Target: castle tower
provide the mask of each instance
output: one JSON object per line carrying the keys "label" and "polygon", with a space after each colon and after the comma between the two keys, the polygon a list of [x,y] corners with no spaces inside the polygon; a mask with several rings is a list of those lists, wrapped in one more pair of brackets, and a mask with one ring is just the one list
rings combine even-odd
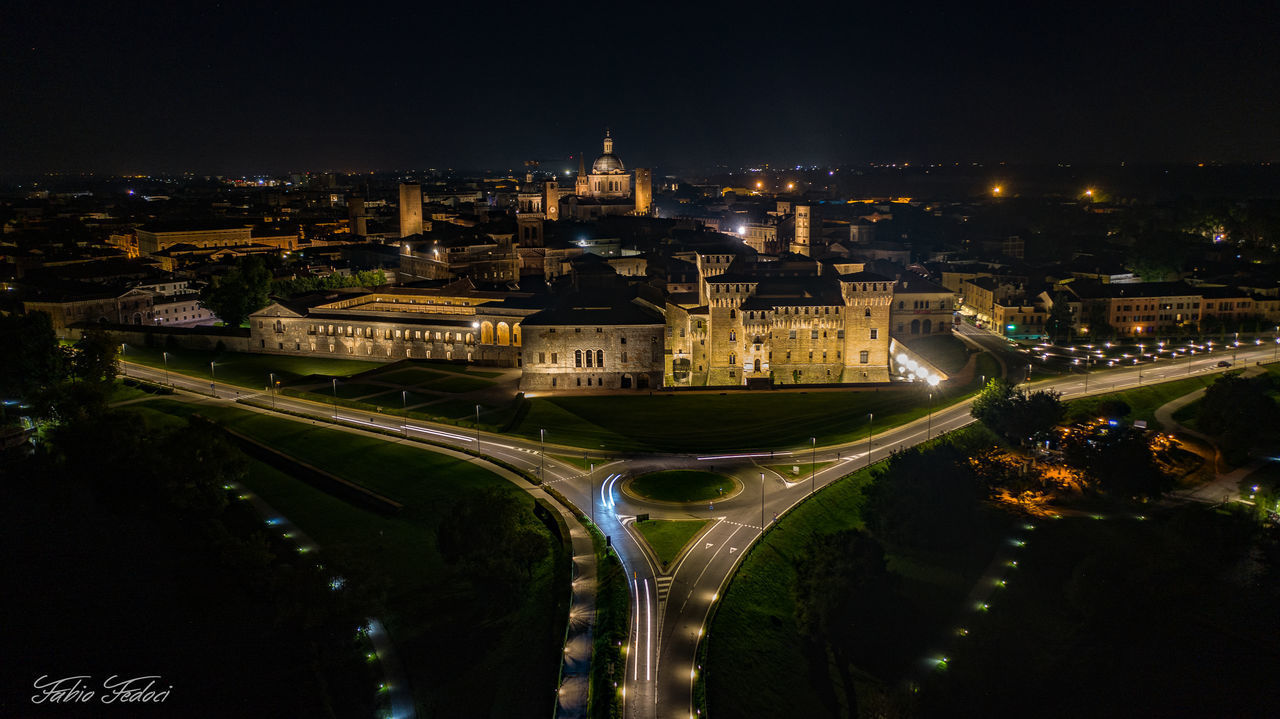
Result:
{"label": "castle tower", "polygon": [[364,203],[364,198],[360,195],[354,194],[349,197],[347,202],[350,233],[354,236],[363,237],[367,235],[367,218],[365,214]]}
{"label": "castle tower", "polygon": [[807,256],[812,256],[814,234],[814,216],[811,205],[795,205],[795,219],[794,236],[790,249],[791,253],[801,254]]}
{"label": "castle tower", "polygon": [[543,204],[545,219],[556,222],[559,218],[559,202],[562,192],[559,187],[558,182],[554,181],[548,181],[543,184]]}
{"label": "castle tower", "polygon": [[421,186],[416,183],[403,183],[400,185],[399,202],[400,234],[401,238],[423,234],[423,212]]}
{"label": "castle tower", "polygon": [[652,202],[652,174],[650,168],[635,168],[635,189],[634,193],[635,203],[635,214],[645,216],[650,214]]}
{"label": "castle tower", "polygon": [[518,243],[520,247],[544,247],[543,219],[541,214],[516,214]]}

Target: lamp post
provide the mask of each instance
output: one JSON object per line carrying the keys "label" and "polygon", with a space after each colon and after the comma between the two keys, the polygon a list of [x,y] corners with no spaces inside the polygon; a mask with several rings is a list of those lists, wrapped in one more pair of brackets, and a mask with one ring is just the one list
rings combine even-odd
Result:
{"label": "lamp post", "polygon": [[871,465],[872,443],[872,431],[873,413],[868,413],[868,441],[867,464],[868,469]]}
{"label": "lamp post", "polygon": [[332,378],[333,398],[334,412],[333,416],[336,421],[337,418],[337,408],[338,410],[336,387],[336,377]]}
{"label": "lamp post", "polygon": [[539,476],[540,480],[545,482],[545,429],[540,429],[540,463]]}
{"label": "lamp post", "polygon": [[211,381],[211,391],[215,398],[217,397],[216,388],[216,383],[215,362],[211,361],[210,363]]}
{"label": "lamp post", "polygon": [[760,473],[761,487],[761,531],[763,536],[765,526],[765,476],[763,472]]}
{"label": "lamp post", "polygon": [[269,373],[269,391],[271,395],[272,401],[272,406],[273,412],[276,408],[275,391],[275,386],[274,373]]}
{"label": "lamp post", "polygon": [[162,352],[164,363],[165,380],[165,384],[169,384],[169,377],[167,363],[168,354],[166,350],[165,352]]}
{"label": "lamp post", "polygon": [[816,487],[816,437],[811,437],[811,496],[814,492]]}
{"label": "lamp post", "polygon": [[476,449],[478,455],[480,452],[480,429],[479,418],[481,405],[477,404],[475,406],[475,419],[476,441]]}
{"label": "lamp post", "polygon": [[594,526],[595,522],[595,498],[594,475],[594,463],[591,463],[589,473],[590,493],[589,502],[591,506],[591,521]]}
{"label": "lamp post", "polygon": [[123,357],[125,356],[125,350],[126,344],[121,342],[120,350],[120,354],[121,358],[120,369],[123,376],[127,376],[127,367],[124,363]]}
{"label": "lamp post", "polygon": [[407,390],[402,390],[402,412],[406,415],[402,420],[402,436],[407,437]]}

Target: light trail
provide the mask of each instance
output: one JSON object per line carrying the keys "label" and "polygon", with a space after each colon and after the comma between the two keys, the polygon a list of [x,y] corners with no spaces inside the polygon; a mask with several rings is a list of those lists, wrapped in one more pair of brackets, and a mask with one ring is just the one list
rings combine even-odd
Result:
{"label": "light trail", "polygon": [[755,453],[728,455],[706,456],[697,458],[698,461],[744,458],[772,457],[779,456],[785,456],[793,453],[789,451],[778,451],[780,452],[762,453]]}

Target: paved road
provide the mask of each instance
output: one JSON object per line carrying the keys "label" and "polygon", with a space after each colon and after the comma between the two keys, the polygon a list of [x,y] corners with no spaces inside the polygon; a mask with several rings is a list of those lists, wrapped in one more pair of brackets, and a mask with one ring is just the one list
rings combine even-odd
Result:
{"label": "paved road", "polygon": [[[695,716],[692,687],[696,679],[696,648],[711,609],[743,554],[761,534],[761,473],[764,477],[763,513],[766,526],[791,507],[858,466],[883,459],[893,452],[970,424],[969,401],[958,402],[915,421],[859,441],[813,449],[806,447],[703,456],[678,454],[653,455],[601,461],[590,473],[555,459],[552,454],[582,455],[581,449],[556,445],[549,432],[545,458],[540,456],[540,442],[500,435],[479,434],[453,427],[340,408],[277,395],[274,399],[278,409],[402,432],[462,448],[480,448],[483,453],[536,473],[545,459],[545,480],[591,517],[612,541],[632,582],[632,621],[623,683],[625,718]],[[622,479],[655,469],[712,467],[736,476],[746,484],[743,492],[724,502],[675,511],[668,505],[650,505],[628,498],[617,488]],[[1134,367],[1095,370],[1087,377],[1075,375],[1029,383],[1031,389],[1054,389],[1069,399],[1092,395],[1226,370],[1215,365],[1232,352],[1228,350],[1176,360],[1163,360]],[[712,523],[674,567],[665,572],[655,565],[632,534],[629,525],[641,511],[658,516],[712,519]],[[810,462],[811,457],[820,462],[834,462],[811,477],[790,482],[760,465]],[[1272,359],[1273,348],[1240,348],[1237,361],[1241,366]],[[172,373],[168,376],[176,386],[208,394],[209,382]],[[965,334],[986,347],[1001,343],[1008,353],[1008,342],[992,334],[966,327]],[[128,374],[159,382],[164,378],[163,371],[129,363]],[[219,384],[216,391],[223,397],[255,395],[265,401],[267,394]]]}

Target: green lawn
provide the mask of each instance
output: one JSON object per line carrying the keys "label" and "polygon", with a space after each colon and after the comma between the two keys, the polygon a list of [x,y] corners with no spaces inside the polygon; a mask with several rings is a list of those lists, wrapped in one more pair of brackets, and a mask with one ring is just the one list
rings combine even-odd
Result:
{"label": "green lawn", "polygon": [[471,462],[410,446],[229,407],[183,405],[168,399],[140,404],[139,411],[165,410],[181,416],[196,411],[306,461],[403,503],[406,509],[390,519],[356,507],[258,462],[245,484],[315,539],[334,565],[343,563],[383,577],[387,586],[385,621],[410,676],[421,715],[469,715],[475,712],[477,697],[483,696],[487,714],[495,716],[529,716],[549,711],[561,654],[569,576],[555,574],[550,533],[546,534],[549,552],[536,568],[532,585],[509,607],[501,597],[478,593],[467,580],[464,569],[445,564],[436,547],[436,527],[462,497],[490,488],[512,493],[531,508],[534,502],[524,490]]}
{"label": "green lawn", "polygon": [[[808,444],[809,436],[817,436],[819,446],[866,437],[868,412],[874,413],[874,432],[926,415],[929,397],[918,388],[896,387],[877,391],[839,391],[657,395],[653,396],[553,397],[531,399],[529,412],[514,433],[536,439],[540,428],[546,428],[548,441],[594,449],[685,451],[699,452],[786,449]],[[945,397],[937,402],[938,409],[950,399]]]}
{"label": "green lawn", "polygon": [[[810,477],[811,472],[821,471],[835,462],[829,462],[787,464],[767,465],[766,468],[774,471],[780,474],[789,480],[793,481]],[[793,472],[793,468],[798,468],[798,472]]]}
{"label": "green lawn", "polygon": [[1155,419],[1155,410],[1172,400],[1209,385],[1216,379],[1217,375],[1202,375],[1160,384],[1149,385],[1128,390],[1072,400],[1067,403],[1072,414],[1087,416],[1092,415],[1092,409],[1103,402],[1117,400],[1125,402],[1131,409],[1130,420],[1146,420],[1150,428],[1158,430],[1163,429]]}
{"label": "green lawn", "polygon": [[552,454],[548,453],[548,456],[576,467],[582,470],[589,470],[593,462],[591,460],[580,457],[569,455]]}
{"label": "green lawn", "polygon": [[956,375],[966,364],[969,357],[969,346],[950,333],[911,338],[902,343],[949,376]]}
{"label": "green lawn", "polygon": [[629,491],[646,498],[665,502],[703,502],[716,499],[734,488],[734,482],[727,476],[711,472],[696,470],[669,470],[645,474],[631,481],[628,487]]}
{"label": "green lawn", "polygon": [[354,360],[265,355],[248,353],[204,351],[178,348],[167,349],[128,344],[122,356],[123,360],[160,368],[165,366],[163,353],[168,352],[168,368],[172,371],[206,379],[210,378],[210,362],[215,362],[214,374],[218,382],[253,388],[266,388],[269,382],[269,373],[275,373],[277,381],[286,384],[301,377],[318,374],[345,377],[379,367],[380,363]]}
{"label": "green lawn", "polygon": [[[473,365],[468,365],[464,363],[440,362],[429,360],[415,360],[411,359],[396,363],[393,368],[388,371],[387,375],[395,374],[398,378],[392,381],[407,383],[419,383],[438,378],[439,373],[465,374],[485,378],[493,378],[500,377],[503,372],[479,369]],[[403,372],[408,372],[406,380],[398,377]],[[384,375],[377,378],[384,379]]]}
{"label": "green lawn", "polygon": [[[353,399],[384,393],[389,390],[383,386],[351,381],[338,381],[337,386],[337,396],[342,399]],[[312,391],[317,394],[329,394],[332,398],[333,386],[318,388]]]}
{"label": "green lawn", "polygon": [[[966,624],[969,634],[952,649],[946,670],[935,672],[917,696],[917,716],[952,716],[960,706],[970,716],[1196,716],[1237,717],[1274,715],[1272,687],[1280,666],[1280,656],[1274,649],[1280,626],[1274,607],[1276,584],[1273,561],[1257,550],[1250,561],[1248,534],[1223,511],[1194,506],[1181,509],[1175,521],[1152,512],[1147,521],[1072,519],[1042,524],[1028,541],[1005,587],[994,594],[989,611],[973,613]],[[1242,560],[1271,566],[1244,576],[1229,569]]]}
{"label": "green lawn", "polygon": [[468,376],[461,376],[456,374],[435,379],[420,385],[423,389],[440,392],[460,394],[492,387],[495,383],[491,380]]}
{"label": "green lawn", "polygon": [[[706,714],[713,716],[832,716],[829,669],[824,658],[819,666],[813,664],[797,624],[793,588],[796,578],[796,565],[815,536],[847,529],[862,529],[863,486],[869,481],[869,472],[865,467],[827,487],[771,525],[762,543],[754,544],[729,583],[711,621],[704,647]],[[870,675],[892,683],[907,668],[906,664],[943,631],[946,624],[961,607],[966,594],[993,554],[997,532],[984,530],[971,546],[955,548],[951,554],[905,552],[886,547],[889,570],[898,577],[903,610],[911,615],[905,631],[899,620],[894,641],[900,657],[877,657],[876,664],[859,667]],[[993,514],[983,522],[994,528],[1006,520]],[[872,627],[889,626],[869,617]]]}
{"label": "green lawn", "polygon": [[648,520],[636,523],[636,527],[654,552],[665,569],[677,556],[690,540],[708,524],[711,520]]}
{"label": "green lawn", "polygon": [[365,377],[410,386],[414,386],[447,376],[443,373],[419,367],[399,367],[388,371],[378,372],[365,375]]}

